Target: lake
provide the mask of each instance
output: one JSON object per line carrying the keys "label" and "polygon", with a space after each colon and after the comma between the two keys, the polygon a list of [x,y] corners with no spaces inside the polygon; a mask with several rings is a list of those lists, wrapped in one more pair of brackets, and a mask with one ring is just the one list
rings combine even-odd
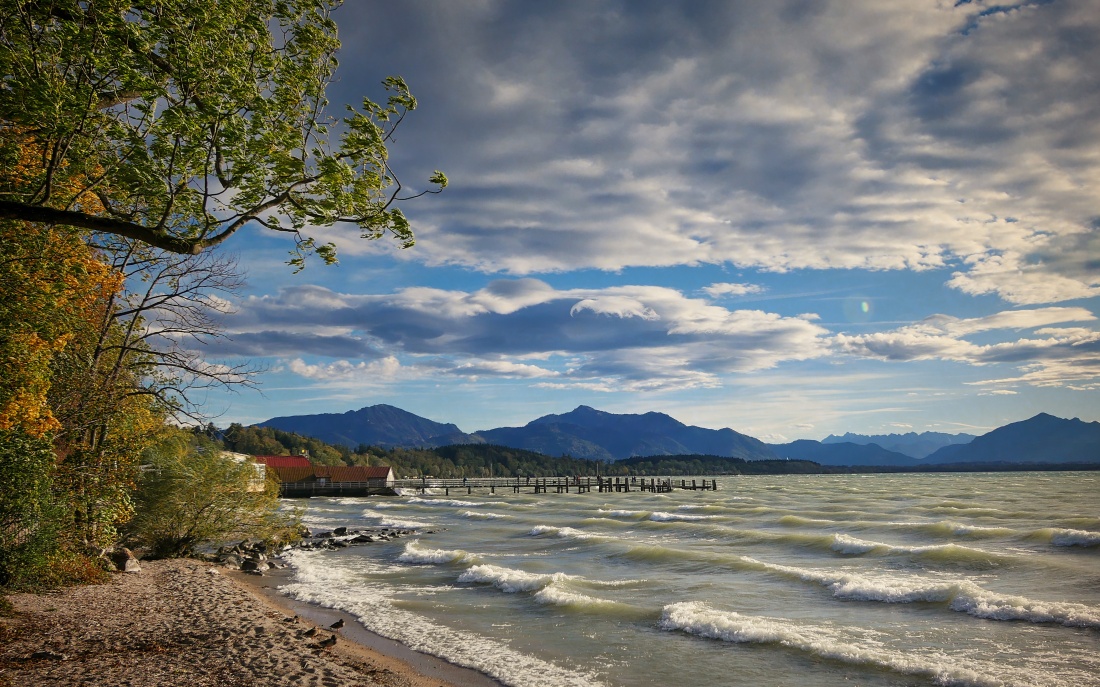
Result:
{"label": "lake", "polygon": [[290,558],[295,575],[283,591],[296,598],[349,611],[373,632],[519,687],[590,685],[645,687],[661,685],[797,685],[811,687],[846,685],[1100,685],[1100,474],[1061,472],[719,477],[717,491],[542,494],[406,494],[394,497],[308,499],[304,521],[315,531],[338,526],[418,528],[420,535],[334,551],[295,551]]}

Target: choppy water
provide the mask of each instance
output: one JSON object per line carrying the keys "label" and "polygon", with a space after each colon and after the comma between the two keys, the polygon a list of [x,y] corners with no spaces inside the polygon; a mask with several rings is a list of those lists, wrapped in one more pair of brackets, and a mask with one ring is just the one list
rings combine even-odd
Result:
{"label": "choppy water", "polygon": [[306,523],[316,529],[341,525],[419,527],[436,533],[331,552],[294,553],[295,581],[284,590],[297,598],[351,611],[369,630],[486,673],[509,685],[801,685],[1034,685],[1083,687],[1100,684],[1100,479],[1097,473],[980,474],[740,477],[720,479],[718,492],[543,494],[408,495],[386,498],[317,498],[309,500]]}

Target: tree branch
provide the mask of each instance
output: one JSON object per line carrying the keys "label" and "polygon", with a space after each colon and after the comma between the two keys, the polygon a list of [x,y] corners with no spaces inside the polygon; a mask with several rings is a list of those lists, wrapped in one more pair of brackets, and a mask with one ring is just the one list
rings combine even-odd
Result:
{"label": "tree branch", "polygon": [[9,201],[0,200],[0,218],[13,219],[38,223],[62,225],[110,233],[137,240],[169,252],[188,255],[197,255],[203,250],[223,242],[247,221],[239,221],[215,236],[208,238],[185,238],[176,236],[141,225],[113,218],[91,215],[83,213]]}

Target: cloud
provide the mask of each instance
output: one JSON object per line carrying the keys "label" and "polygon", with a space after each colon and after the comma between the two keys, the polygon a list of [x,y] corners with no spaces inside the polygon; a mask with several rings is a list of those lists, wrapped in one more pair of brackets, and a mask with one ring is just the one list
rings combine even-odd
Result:
{"label": "cloud", "polygon": [[[539,280],[494,281],[483,289],[470,292],[417,287],[386,294],[345,295],[314,286],[290,287],[274,295],[245,298],[236,316],[226,322],[233,340],[220,353],[299,357],[288,370],[315,380],[343,380],[375,372],[396,373],[386,366],[399,359],[401,373],[428,372],[459,376],[522,379],[555,378],[555,383],[606,386],[636,390],[713,387],[725,374],[771,368],[786,361],[811,359],[827,353],[826,330],[802,317],[786,317],[757,310],[730,310],[666,287],[618,286],[596,289],[555,289]],[[305,363],[301,356],[344,358],[341,363]]]}
{"label": "cloud", "polygon": [[368,363],[364,362],[354,363],[344,360],[324,365],[308,364],[299,358],[290,361],[287,367],[292,372],[307,379],[323,382],[333,382],[343,385],[371,385],[393,380],[406,371],[397,359],[392,356]]}
{"label": "cloud", "polygon": [[762,286],[750,284],[728,283],[715,283],[703,288],[703,292],[715,299],[724,296],[738,296],[763,293],[766,290]]}
{"label": "cloud", "polygon": [[[491,2],[448,7],[412,1],[379,8],[348,4],[335,14],[346,42],[342,62],[404,73],[423,103],[393,146],[393,162],[409,178],[424,178],[437,166],[454,180],[446,194],[407,206],[418,232],[418,247],[399,258],[515,275],[646,266],[718,264],[775,271],[806,269],[951,270],[950,287],[973,295],[993,294],[1016,305],[1055,302],[1100,294],[1100,282],[1082,255],[1097,254],[1095,199],[1100,192],[1100,83],[1094,65],[1100,61],[1100,15],[1069,3],[1042,3],[990,14],[978,3],[884,3],[869,0],[797,9],[781,3],[556,3],[540,8]],[[348,230],[326,232],[347,252],[373,252],[392,248],[360,241]],[[359,96],[345,66],[334,93]]]}
{"label": "cloud", "polygon": [[[1024,373],[1017,377],[992,379],[970,383],[987,386],[1026,384],[1034,386],[1063,387],[1082,390],[1100,388],[1100,332],[1084,327],[1048,327],[1052,324],[1095,321],[1096,317],[1085,308],[1050,307],[1041,309],[1005,311],[981,318],[961,319],[937,316],[891,331],[860,335],[838,334],[833,341],[840,354],[894,361],[947,360],[978,366],[1002,364],[1016,365]],[[963,338],[976,335],[988,336],[992,331],[1035,330],[1030,334],[1020,338],[980,343]]]}

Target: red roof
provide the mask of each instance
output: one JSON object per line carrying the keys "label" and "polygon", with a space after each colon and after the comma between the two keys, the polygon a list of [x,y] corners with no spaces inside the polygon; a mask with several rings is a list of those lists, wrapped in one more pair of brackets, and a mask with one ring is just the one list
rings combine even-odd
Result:
{"label": "red roof", "polygon": [[254,461],[259,464],[263,464],[273,468],[291,467],[298,468],[308,468],[312,466],[307,458],[303,456],[255,456]]}

